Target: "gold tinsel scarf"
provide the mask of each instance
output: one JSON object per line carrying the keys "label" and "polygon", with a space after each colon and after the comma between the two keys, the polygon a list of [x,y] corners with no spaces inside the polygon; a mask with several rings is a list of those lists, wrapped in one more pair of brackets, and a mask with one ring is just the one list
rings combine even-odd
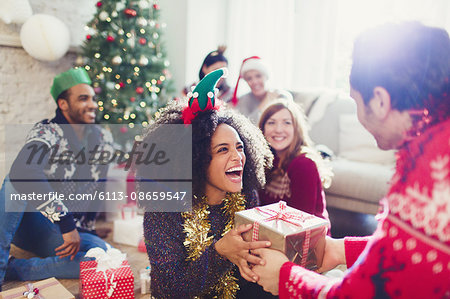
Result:
{"label": "gold tinsel scarf", "polygon": [[[198,259],[208,247],[212,244],[214,236],[208,236],[211,226],[209,219],[208,220],[209,213],[207,201],[206,197],[202,197],[198,204],[194,207],[192,212],[181,213],[184,220],[183,228],[186,234],[186,238],[183,244],[187,249],[188,255],[186,260],[194,261]],[[245,197],[240,193],[227,193],[224,201],[223,212],[228,219],[221,236],[223,236],[233,228],[234,222],[234,214],[239,211],[245,210]],[[233,276],[233,269],[230,269],[220,278],[218,282],[212,289],[218,294],[218,298],[234,298],[239,286],[237,282],[237,278]]]}

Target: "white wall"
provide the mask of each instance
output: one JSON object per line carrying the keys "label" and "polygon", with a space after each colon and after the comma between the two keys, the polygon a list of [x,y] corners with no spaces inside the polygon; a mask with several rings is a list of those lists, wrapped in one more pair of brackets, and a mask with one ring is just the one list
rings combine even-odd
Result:
{"label": "white wall", "polygon": [[168,24],[163,38],[166,42],[166,48],[168,52],[168,58],[171,63],[170,69],[173,75],[177,92],[180,93],[183,87],[198,80],[198,74],[201,64],[208,53],[216,49],[218,45],[225,44],[225,40],[227,1],[221,0],[165,0],[160,2],[161,8],[161,19]]}
{"label": "white wall", "polygon": [[169,68],[172,74],[176,89],[178,94],[184,85],[186,68],[186,53],[185,49],[187,41],[187,15],[186,13],[188,4],[188,0],[166,0],[160,1],[161,13],[160,20],[166,24],[166,28],[162,37],[170,64]]}

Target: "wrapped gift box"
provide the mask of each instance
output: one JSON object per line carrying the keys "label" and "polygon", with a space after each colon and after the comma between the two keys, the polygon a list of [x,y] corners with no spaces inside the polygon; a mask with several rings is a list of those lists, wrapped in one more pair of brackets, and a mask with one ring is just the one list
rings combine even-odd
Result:
{"label": "wrapped gift box", "polygon": [[[0,293],[0,299],[10,299],[25,298],[23,294],[26,291],[34,290],[36,288],[39,290],[37,294],[46,299],[74,299],[75,297],[62,285],[54,278],[51,278],[44,280],[33,283],[28,284],[24,284],[23,286],[5,291]],[[40,297],[35,296],[36,299]]]}
{"label": "wrapped gift box", "polygon": [[132,246],[137,247],[141,239],[143,239],[143,216],[138,215],[133,218],[124,220],[125,219],[120,219],[114,220],[113,241],[120,244],[123,244]]}
{"label": "wrapped gift box", "polygon": [[146,248],[145,241],[146,240],[142,239],[139,241],[138,250],[139,252],[143,252],[145,253],[147,252]]}
{"label": "wrapped gift box", "polygon": [[[105,195],[107,191],[113,197],[119,197],[120,195],[127,196],[127,179],[128,173],[122,165],[111,165],[108,170],[107,180],[105,186]],[[121,214],[116,211],[120,211],[120,206],[127,203],[126,199],[119,201],[109,201],[105,206],[106,212],[106,219],[108,222],[112,222],[117,219],[121,219]]]}
{"label": "wrapped gift box", "polygon": [[141,294],[150,294],[151,292],[151,276],[150,278],[151,270],[151,266],[147,266],[145,269],[141,269],[140,272],[140,278],[141,290]]}
{"label": "wrapped gift box", "polygon": [[235,213],[235,225],[236,227],[242,224],[253,224],[253,229],[243,234],[243,238],[247,241],[258,240],[271,241],[271,248],[279,250],[285,253],[289,260],[311,270],[315,270],[321,266],[325,247],[325,237],[329,225],[328,221],[293,208],[286,206],[285,202],[281,202]]}
{"label": "wrapped gift box", "polygon": [[[91,256],[96,258],[96,260],[90,261],[82,261],[80,264],[80,297],[86,299],[130,299],[134,298],[134,277],[131,269],[128,263],[125,259],[125,255],[120,253],[117,249],[110,249],[105,253],[101,248],[95,248],[85,253],[87,257]],[[114,254],[109,254],[112,250]]]}

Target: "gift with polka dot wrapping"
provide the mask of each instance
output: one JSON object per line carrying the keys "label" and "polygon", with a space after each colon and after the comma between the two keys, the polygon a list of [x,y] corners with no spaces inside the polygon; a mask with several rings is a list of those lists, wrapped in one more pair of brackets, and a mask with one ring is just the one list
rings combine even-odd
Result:
{"label": "gift with polka dot wrapping", "polygon": [[97,271],[97,261],[85,261],[80,263],[80,296],[84,299],[127,299],[134,298],[134,278],[130,267],[127,261],[124,261],[119,268],[112,269],[108,269],[104,271]]}

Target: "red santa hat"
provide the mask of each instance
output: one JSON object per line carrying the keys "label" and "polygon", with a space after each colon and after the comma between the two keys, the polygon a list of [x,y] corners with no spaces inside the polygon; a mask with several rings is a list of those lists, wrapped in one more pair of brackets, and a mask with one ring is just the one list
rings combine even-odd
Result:
{"label": "red santa hat", "polygon": [[262,61],[260,57],[256,56],[252,56],[243,60],[240,72],[240,77],[243,77],[246,72],[252,70],[256,70],[263,74],[268,78],[268,72],[267,68],[263,62]]}
{"label": "red santa hat", "polygon": [[254,70],[258,71],[264,75],[268,80],[269,76],[267,68],[262,61],[260,57],[256,56],[252,56],[243,60],[240,70],[240,73],[235,87],[233,96],[231,100],[233,106],[236,106],[238,102],[237,93],[238,88],[240,80],[244,75],[247,71]]}

